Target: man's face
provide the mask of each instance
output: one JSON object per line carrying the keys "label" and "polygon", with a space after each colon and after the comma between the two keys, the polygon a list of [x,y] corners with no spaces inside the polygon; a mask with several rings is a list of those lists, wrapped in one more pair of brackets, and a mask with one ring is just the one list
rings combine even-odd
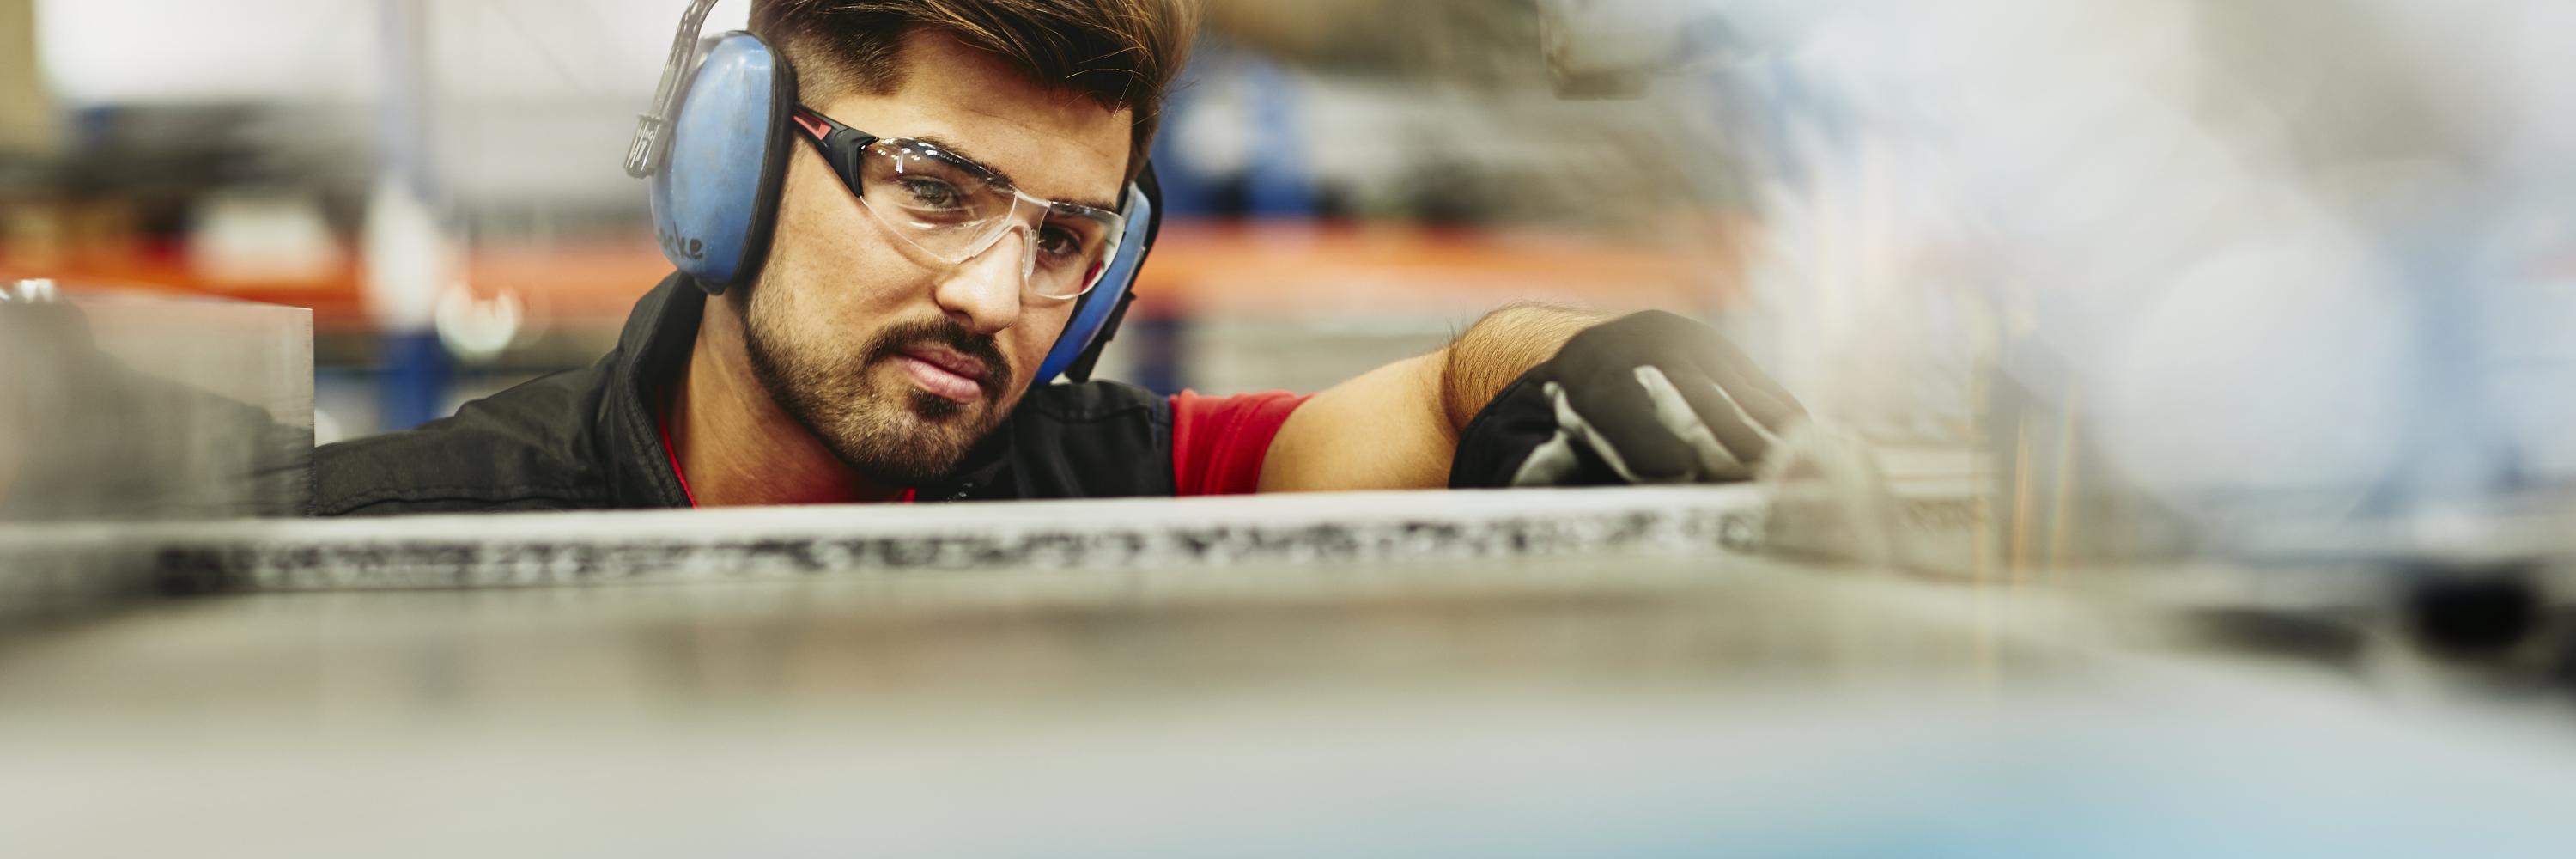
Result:
{"label": "man's face", "polygon": [[[867,212],[812,147],[796,142],[786,174],[772,253],[761,280],[743,299],[751,364],[774,400],[863,476],[889,486],[917,486],[945,473],[1008,415],[1067,322],[1075,302],[1033,296],[1023,289],[1021,234],[1008,235],[981,255],[953,265],[931,258]],[[1063,201],[1117,201],[1130,146],[1130,114],[1036,86],[999,61],[934,33],[916,33],[905,42],[903,86],[892,94],[809,93],[807,106],[874,136],[933,140],[1005,176],[1030,196]]]}

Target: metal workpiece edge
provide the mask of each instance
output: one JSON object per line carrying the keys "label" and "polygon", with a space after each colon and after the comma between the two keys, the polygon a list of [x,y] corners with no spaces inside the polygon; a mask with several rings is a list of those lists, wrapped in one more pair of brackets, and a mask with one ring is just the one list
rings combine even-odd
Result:
{"label": "metal workpiece edge", "polygon": [[1163,569],[1259,563],[1358,564],[1638,553],[1659,554],[1752,551],[1761,540],[1768,493],[1755,485],[1712,487],[1380,493],[932,505],[449,516],[397,519],[35,525],[0,526],[0,604],[27,605],[119,596],[328,590],[517,587],[836,575],[877,575],[967,569]]}

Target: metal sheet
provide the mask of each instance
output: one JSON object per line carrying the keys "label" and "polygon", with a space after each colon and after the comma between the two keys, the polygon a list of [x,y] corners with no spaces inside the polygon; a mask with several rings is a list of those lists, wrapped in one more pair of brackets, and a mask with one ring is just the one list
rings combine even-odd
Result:
{"label": "metal sheet", "polygon": [[0,521],[118,521],[301,515],[309,498],[313,389],[311,311],[245,303],[137,295],[32,282],[11,288],[0,304]]}
{"label": "metal sheet", "polygon": [[1209,567],[1264,562],[1343,564],[1586,556],[1604,553],[1707,553],[1758,542],[1767,492],[1754,486],[1656,489],[1318,495],[1223,498],[427,517],[322,521],[231,521],[0,525],[0,605],[58,605],[105,597],[285,590],[488,587],[661,582],[812,576],[873,576],[959,569],[1123,570]]}
{"label": "metal sheet", "polygon": [[166,602],[98,621],[24,633],[0,646],[0,796],[16,847],[48,857],[222,850],[267,855],[1210,855],[2416,855],[2467,842],[2489,855],[2556,855],[2576,774],[2562,726],[2429,702],[2394,708],[2352,677],[2118,644],[2065,604],[1723,556],[1616,556],[1356,565],[1268,564],[1139,572],[963,569],[905,575],[619,587],[261,594]]}

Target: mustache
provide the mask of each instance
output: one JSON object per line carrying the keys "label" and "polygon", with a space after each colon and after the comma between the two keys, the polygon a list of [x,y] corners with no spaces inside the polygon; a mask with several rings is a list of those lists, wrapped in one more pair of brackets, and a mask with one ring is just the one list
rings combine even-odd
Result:
{"label": "mustache", "polygon": [[894,357],[909,347],[926,343],[944,346],[983,364],[987,370],[980,382],[987,396],[997,398],[1012,386],[1014,371],[992,336],[976,334],[954,320],[938,319],[894,324],[880,331],[868,345],[863,366],[869,366]]}

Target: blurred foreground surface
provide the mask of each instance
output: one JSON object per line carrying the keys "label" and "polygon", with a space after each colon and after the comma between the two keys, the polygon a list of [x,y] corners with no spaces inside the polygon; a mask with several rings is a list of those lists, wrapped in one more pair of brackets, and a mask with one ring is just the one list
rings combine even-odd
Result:
{"label": "blurred foreground surface", "polygon": [[[2144,578],[2099,574],[2072,588],[1926,581],[1882,570],[1679,547],[1511,559],[1161,564],[1144,569],[867,563],[774,579],[584,586],[260,592],[148,602],[0,628],[0,794],[15,851],[48,856],[208,852],[230,855],[1324,855],[2172,856],[2197,855],[2562,855],[2576,833],[2576,741],[2563,696],[2467,681],[2407,648],[2397,630],[2359,626],[2327,637],[2214,635]],[[1175,504],[1133,501],[1111,518],[1190,520]],[[1363,519],[1401,496],[1341,501]]]}

